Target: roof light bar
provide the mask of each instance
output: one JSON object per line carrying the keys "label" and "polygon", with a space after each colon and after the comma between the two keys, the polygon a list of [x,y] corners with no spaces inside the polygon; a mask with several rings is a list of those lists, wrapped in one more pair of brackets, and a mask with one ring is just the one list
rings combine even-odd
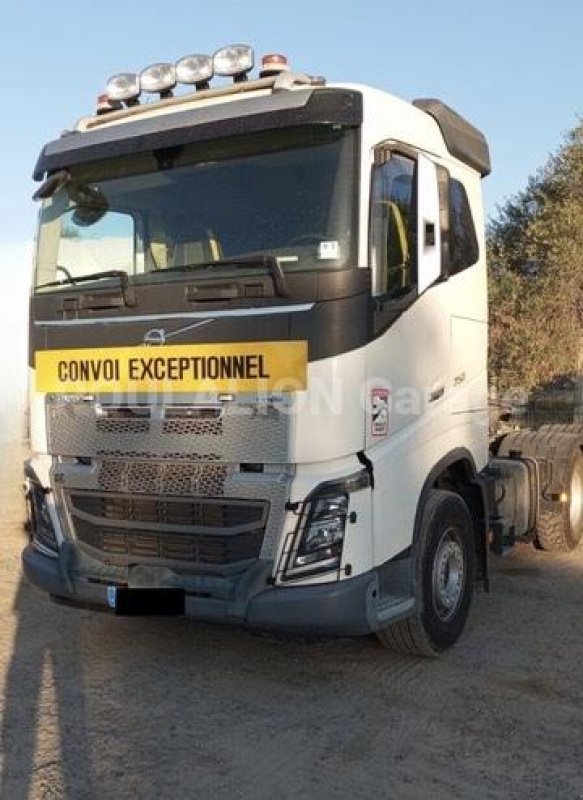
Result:
{"label": "roof light bar", "polygon": [[209,82],[214,73],[212,57],[204,54],[193,54],[181,58],[176,64],[176,78],[179,83],[190,85],[195,85],[197,89],[205,89],[209,88]]}
{"label": "roof light bar", "polygon": [[140,86],[143,91],[150,93],[159,93],[161,97],[171,97],[171,90],[176,86],[176,69],[173,64],[165,63],[156,63],[144,69],[140,74]]}
{"label": "roof light bar", "polygon": [[260,77],[268,77],[280,74],[282,72],[288,72],[290,69],[288,62],[287,57],[281,54],[272,53],[262,56]]}
{"label": "roof light bar", "polygon": [[99,95],[97,99],[96,112],[97,115],[101,115],[113,111],[121,110],[123,107],[121,101],[111,99],[107,93],[104,93]]}
{"label": "roof light bar", "polygon": [[[126,72],[112,76],[107,83],[106,94],[98,98],[97,114],[120,110],[124,103],[127,107],[137,105],[141,92],[158,93],[162,99],[173,97],[173,90],[178,83],[193,86],[198,90],[208,90],[210,81],[214,75],[232,77],[235,83],[247,81],[249,72],[254,68],[255,58],[253,47],[245,44],[231,44],[218,50],[212,55],[196,53],[182,57],[175,64],[163,62],[152,64],[138,73]],[[260,78],[275,77],[290,70],[287,59],[283,54],[271,53],[263,56]]]}
{"label": "roof light bar", "polygon": [[250,46],[242,44],[235,44],[224,47],[213,54],[213,62],[214,72],[216,75],[233,77],[235,82],[247,80],[247,73],[254,67],[254,51]]}
{"label": "roof light bar", "polygon": [[135,73],[121,73],[111,77],[108,81],[106,87],[106,93],[111,101],[122,101],[131,104],[136,102],[140,94],[140,83],[139,76]]}

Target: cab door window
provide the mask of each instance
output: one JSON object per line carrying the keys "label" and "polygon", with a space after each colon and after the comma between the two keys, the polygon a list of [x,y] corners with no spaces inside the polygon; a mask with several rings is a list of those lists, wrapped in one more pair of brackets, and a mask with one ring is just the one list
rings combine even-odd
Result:
{"label": "cab door window", "polygon": [[370,230],[370,263],[376,278],[376,294],[391,297],[398,297],[409,293],[416,288],[416,267],[415,250],[416,212],[415,181],[416,161],[400,154],[391,153],[385,162],[374,166],[372,176]]}

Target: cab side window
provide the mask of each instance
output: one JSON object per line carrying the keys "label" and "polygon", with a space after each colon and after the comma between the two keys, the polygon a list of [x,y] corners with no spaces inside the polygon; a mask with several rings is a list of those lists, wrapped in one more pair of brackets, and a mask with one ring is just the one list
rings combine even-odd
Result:
{"label": "cab side window", "polygon": [[479,256],[479,249],[476,232],[465,187],[458,180],[450,179],[449,184],[449,252],[450,263],[449,274],[453,275],[475,264]]}
{"label": "cab side window", "polygon": [[370,230],[370,260],[371,266],[378,276],[378,294],[396,297],[406,294],[416,287],[415,235],[416,228],[415,167],[415,160],[399,154],[391,153],[385,163],[374,166],[372,177]]}

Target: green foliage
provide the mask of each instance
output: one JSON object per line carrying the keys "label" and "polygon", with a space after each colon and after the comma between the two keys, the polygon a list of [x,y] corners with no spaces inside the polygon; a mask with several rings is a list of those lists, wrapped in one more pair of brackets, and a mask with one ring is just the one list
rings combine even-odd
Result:
{"label": "green foliage", "polygon": [[580,360],[583,312],[583,124],[579,124],[568,136],[560,149],[528,183],[526,189],[499,209],[499,217],[490,224],[488,234],[490,297],[490,373],[493,383],[501,390],[519,386],[528,389],[551,381],[559,376],[576,373]]}

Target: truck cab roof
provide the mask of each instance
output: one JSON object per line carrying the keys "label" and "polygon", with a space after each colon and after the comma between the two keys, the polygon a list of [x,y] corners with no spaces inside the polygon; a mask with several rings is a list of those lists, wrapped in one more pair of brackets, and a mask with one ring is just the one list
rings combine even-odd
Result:
{"label": "truck cab roof", "polygon": [[487,142],[482,133],[440,100],[424,99],[407,102],[383,91],[359,84],[337,83],[326,85],[323,80],[286,72],[276,76],[242,82],[145,103],[82,118],[75,127],[44,147],[35,166],[34,178],[41,181],[47,174],[79,164],[220,137],[311,124],[327,124],[356,127],[366,123],[367,133],[365,144],[373,146],[391,130],[391,137],[443,157],[453,157],[484,176],[490,173],[490,160]]}

